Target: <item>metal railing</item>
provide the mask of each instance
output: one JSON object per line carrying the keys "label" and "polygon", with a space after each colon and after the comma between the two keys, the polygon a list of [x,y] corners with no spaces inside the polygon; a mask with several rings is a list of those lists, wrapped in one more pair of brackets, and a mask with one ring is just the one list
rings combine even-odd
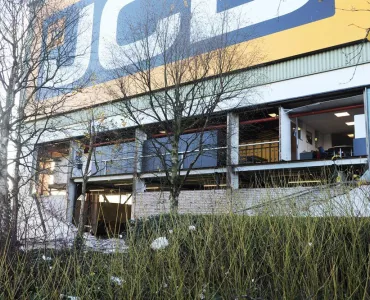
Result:
{"label": "metal railing", "polygon": [[[226,152],[227,147],[211,147],[211,148],[188,150],[190,151],[182,151],[178,152],[179,159],[181,163],[181,169],[187,169],[193,160],[195,156],[200,155],[193,166],[194,168],[217,167],[225,164],[226,160]],[[163,159],[159,159],[159,154],[153,154],[141,156],[143,165],[143,172],[158,171],[159,169],[163,169],[162,162],[163,164]],[[165,156],[164,161],[167,161],[170,165],[170,158],[166,158],[172,154],[167,152],[160,155]],[[155,164],[155,166],[150,166],[151,164]]]}
{"label": "metal railing", "polygon": [[[269,141],[265,142],[261,142],[244,144],[239,145],[239,164],[269,163],[279,161],[279,141]],[[201,153],[193,167],[195,168],[218,167],[223,167],[227,165],[227,146],[223,146],[219,147],[213,147],[202,149],[196,149],[189,151],[182,151],[178,152],[179,158],[182,163],[181,168],[186,169],[192,161],[192,157]],[[91,168],[92,176],[99,176],[119,174],[132,173],[134,169],[135,157],[132,156],[117,158],[105,159],[91,163]],[[151,154],[149,155],[141,155],[142,169],[143,172],[157,171],[164,168],[160,165],[163,163],[163,159],[159,159],[158,154]],[[170,162],[170,157],[171,153],[167,152],[160,155],[165,156],[165,161]]]}
{"label": "metal railing", "polygon": [[273,141],[261,142],[254,143],[244,144],[239,145],[239,164],[264,163],[279,162],[279,146],[280,142],[277,140]]}
{"label": "metal railing", "polygon": [[[192,160],[192,157],[202,152],[196,162],[195,168],[224,166],[226,163],[226,155],[227,147],[210,147],[212,148],[196,149],[188,151],[178,151],[179,159],[182,163],[181,168],[186,169]],[[99,176],[132,173],[134,170],[135,159],[134,155],[129,157],[125,157],[108,159],[99,160],[91,163],[90,168],[91,176]],[[158,171],[158,169],[163,169],[163,167],[158,165],[164,161],[159,159],[159,154],[152,154],[150,155],[141,155],[140,157],[142,164],[143,171]],[[160,155],[166,156],[165,161],[170,162],[170,157],[171,153],[167,152]],[[151,162],[153,164],[158,164],[152,167],[150,167]],[[83,169],[86,163],[83,163],[81,169]]]}
{"label": "metal railing", "polygon": [[[127,157],[111,159],[106,159],[99,161],[93,162],[91,163],[91,167],[98,165],[99,166],[97,170],[96,169],[97,174],[92,176],[112,175],[116,174],[131,173],[133,172],[134,162],[135,157],[131,156],[133,157]],[[123,164],[126,160],[128,162],[127,163],[124,167]],[[117,168],[117,172],[111,171],[109,170],[113,170]]]}

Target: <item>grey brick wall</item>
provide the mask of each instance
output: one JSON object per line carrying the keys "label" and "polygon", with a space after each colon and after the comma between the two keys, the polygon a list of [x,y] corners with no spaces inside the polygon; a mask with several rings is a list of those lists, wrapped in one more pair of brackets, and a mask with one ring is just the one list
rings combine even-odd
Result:
{"label": "grey brick wall", "polygon": [[[241,189],[233,192],[233,194],[225,190],[182,191],[179,200],[179,213],[200,213],[204,214],[219,213],[225,213],[231,211],[237,211],[282,198],[305,191],[306,188],[297,187],[295,188],[282,188],[270,189],[266,188],[256,189]],[[135,218],[169,212],[169,192],[146,192],[138,195],[135,205]],[[254,214],[260,212],[260,210],[252,209],[249,213]]]}
{"label": "grey brick wall", "polygon": [[[230,202],[226,190],[211,190],[207,191],[182,191],[179,200],[179,213],[201,213],[205,214],[214,213],[221,213],[228,212],[231,208]],[[169,212],[170,207],[169,198],[169,192],[146,192],[138,195],[135,207],[136,217],[140,217]]]}

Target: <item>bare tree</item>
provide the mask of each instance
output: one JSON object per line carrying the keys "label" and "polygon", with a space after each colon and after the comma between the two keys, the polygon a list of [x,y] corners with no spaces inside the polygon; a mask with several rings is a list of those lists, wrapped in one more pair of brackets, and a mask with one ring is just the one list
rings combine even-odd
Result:
{"label": "bare tree", "polygon": [[[81,72],[77,72],[78,68],[84,70],[85,60],[85,55],[90,44],[92,33],[92,25],[87,22],[92,14],[92,5],[82,8],[71,6],[62,10],[59,1],[7,0],[0,0],[0,7],[0,181],[0,249],[6,245],[9,236],[11,245],[15,244],[18,218],[19,200],[19,191],[31,178],[31,165],[26,161],[35,149],[34,146],[45,131],[51,129],[50,118],[62,108],[66,99],[72,95],[88,82],[88,76],[82,76]],[[23,170],[29,170],[28,175],[23,175]],[[10,155],[10,145],[15,155]],[[42,122],[37,122],[40,118],[44,118]],[[81,38],[86,41],[81,43]],[[12,171],[9,173],[9,165]]]}
{"label": "bare tree", "polygon": [[[88,183],[90,178],[99,174],[107,170],[107,164],[102,164],[99,158],[102,154],[100,147],[108,145],[115,145],[120,142],[117,138],[117,133],[111,129],[117,127],[113,121],[107,119],[104,110],[98,106],[87,109],[78,115],[75,120],[69,120],[77,123],[74,129],[78,131],[71,134],[75,135],[73,141],[76,147],[75,151],[76,153],[74,157],[69,156],[68,164],[73,166],[73,176],[80,177],[82,180],[81,193],[78,197],[81,203],[79,210],[78,225],[78,233],[76,239],[76,246],[81,247],[83,240],[83,236],[86,220],[86,206],[88,190]],[[90,103],[94,103],[92,99]]]}
{"label": "bare tree", "polygon": [[[103,121],[104,123],[104,113],[97,113],[97,108],[94,109],[90,109],[85,120],[81,120],[80,122],[85,128],[85,132],[84,137],[78,140],[78,142],[81,146],[81,147],[86,149],[85,161],[82,164],[82,160],[77,162],[80,166],[81,173],[82,177],[82,189],[80,197],[81,203],[79,215],[78,226],[78,237],[77,235],[78,242],[82,242],[82,237],[84,230],[86,214],[85,209],[86,198],[87,190],[87,186],[89,178],[99,173],[101,169],[99,162],[97,161],[96,154],[97,148],[96,146],[98,137],[100,132],[104,130]],[[81,160],[82,156],[83,149],[80,149],[78,156]],[[76,162],[73,163],[76,165]],[[92,164],[94,167],[93,169]]]}
{"label": "bare tree", "polygon": [[[207,149],[207,139],[205,133],[215,112],[225,109],[234,109],[249,103],[248,97],[259,80],[261,74],[251,67],[261,61],[263,57],[255,43],[238,44],[240,40],[237,28],[239,16],[228,13],[220,13],[216,22],[212,25],[212,19],[208,19],[203,7],[198,11],[196,6],[190,8],[187,1],[178,7],[165,1],[147,1],[141,8],[135,22],[128,22],[125,27],[127,33],[119,35],[120,46],[116,41],[117,32],[111,37],[106,35],[106,43],[110,48],[100,52],[106,54],[104,61],[112,63],[105,63],[105,68],[110,70],[112,77],[116,78],[115,85],[106,87],[115,98],[124,100],[116,104],[124,118],[130,123],[137,126],[147,134],[152,153],[161,163],[161,169],[165,174],[166,184],[169,188],[171,208],[173,212],[177,211],[179,194],[194,165]],[[153,138],[153,124],[156,124],[156,130],[163,133],[164,139]],[[140,93],[141,97],[131,97]],[[187,164],[183,175],[185,160]],[[194,132],[189,136],[184,133]],[[243,72],[236,71],[243,68]]]}

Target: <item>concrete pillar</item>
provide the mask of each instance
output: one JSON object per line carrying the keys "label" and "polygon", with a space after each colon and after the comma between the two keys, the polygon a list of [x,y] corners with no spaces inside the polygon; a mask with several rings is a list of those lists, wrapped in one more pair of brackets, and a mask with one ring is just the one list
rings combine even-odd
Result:
{"label": "concrete pillar", "polygon": [[291,132],[291,121],[288,114],[285,111],[281,106],[279,109],[279,160],[282,161],[291,161],[292,147],[291,149],[292,144],[291,137],[292,133]]}
{"label": "concrete pillar", "polygon": [[91,220],[91,230],[93,234],[96,234],[98,225],[99,209],[99,199],[100,195],[98,194],[92,194],[91,197],[91,216],[90,214]]}
{"label": "concrete pillar", "polygon": [[295,159],[298,160],[300,160],[299,149],[299,123],[298,118],[295,118],[295,143],[296,151],[296,155]]}
{"label": "concrete pillar", "polygon": [[141,129],[135,129],[135,143],[134,166],[133,180],[132,193],[132,201],[131,218],[135,218],[136,214],[135,213],[135,209],[137,197],[138,194],[145,192],[146,186],[144,180],[140,178],[140,174],[142,171],[142,159],[143,155],[144,141],[147,140],[147,135]]}
{"label": "concrete pillar", "polygon": [[32,154],[32,160],[31,164],[32,176],[31,174],[32,180],[30,181],[29,188],[29,195],[33,195],[37,193],[38,191],[39,175],[37,171],[39,169],[38,162],[39,164],[38,157],[38,149],[36,148]]}
{"label": "concrete pillar", "polygon": [[73,219],[75,203],[77,195],[77,189],[76,184],[72,179],[73,175],[73,171],[75,164],[75,159],[77,151],[78,146],[76,142],[71,140],[70,145],[69,154],[67,180],[67,209],[66,216],[67,222],[72,222]]}
{"label": "concrete pillar", "polygon": [[227,114],[227,177],[227,187],[230,189],[235,190],[239,188],[239,178],[238,174],[234,171],[234,167],[239,164],[239,115],[235,113],[231,112]]}

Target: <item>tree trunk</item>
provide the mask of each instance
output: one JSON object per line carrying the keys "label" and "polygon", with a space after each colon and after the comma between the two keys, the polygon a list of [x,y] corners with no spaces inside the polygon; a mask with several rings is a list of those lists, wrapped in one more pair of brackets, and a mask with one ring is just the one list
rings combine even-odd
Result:
{"label": "tree trunk", "polygon": [[[18,218],[19,212],[19,196],[21,180],[20,172],[21,162],[20,163],[22,153],[21,132],[21,124],[17,124],[16,132],[17,136],[16,141],[17,139],[16,146],[16,154],[14,164],[14,173],[12,191],[12,210],[11,214],[12,218],[11,217],[10,239],[10,249],[14,249],[16,247],[17,239]],[[20,118],[24,118],[24,113],[22,109],[20,104],[18,110],[18,115]]]}
{"label": "tree trunk", "polygon": [[12,195],[11,200],[12,198],[11,226],[10,233],[10,249],[14,249],[16,247],[17,237],[18,220],[19,208],[19,194],[20,172],[20,153],[21,155],[20,147],[21,146],[17,145],[17,151],[15,161],[14,173],[14,177],[12,191]]}
{"label": "tree trunk", "polygon": [[14,88],[14,66],[9,76],[9,86],[6,92],[6,104],[2,113],[0,120],[1,120],[0,126],[0,253],[6,249],[8,245],[11,226],[11,204],[9,195],[8,178],[8,152],[10,131],[10,127],[12,109],[14,106],[15,101]]}
{"label": "tree trunk", "polygon": [[81,199],[80,213],[79,215],[78,230],[77,235],[75,241],[75,248],[79,251],[83,250],[84,241],[83,237],[85,222],[85,212],[86,192],[88,178],[87,174],[88,168],[88,163],[85,168],[85,172],[83,176],[82,188]]}
{"label": "tree trunk", "polygon": [[5,116],[0,131],[0,253],[5,250],[9,242],[8,238],[10,233],[11,211],[11,205],[9,197],[8,176],[8,158],[9,132],[8,126],[9,122],[9,116]]}
{"label": "tree trunk", "polygon": [[40,186],[40,176],[39,178],[40,172],[40,166],[38,153],[37,151],[37,156],[36,154],[34,158],[35,160],[35,177],[33,178],[35,187],[36,194],[34,195],[33,196],[34,201],[35,201],[38,214],[40,218],[41,226],[42,226],[45,240],[46,240],[47,236],[47,231],[45,222],[41,206],[40,197],[39,198],[40,192],[39,194],[40,189],[39,184]]}
{"label": "tree trunk", "polygon": [[85,210],[86,194],[87,180],[83,180],[82,187],[82,192],[80,198],[81,198],[81,202],[79,218],[78,229],[78,233],[81,237],[83,235],[85,222]]}
{"label": "tree trunk", "polygon": [[171,214],[177,214],[178,212],[179,201],[180,189],[177,187],[176,186],[172,186],[170,190],[170,210]]}
{"label": "tree trunk", "polygon": [[89,175],[90,170],[89,169],[92,158],[92,157],[94,150],[95,135],[95,131],[93,127],[93,121],[89,122],[89,137],[90,135],[89,146],[88,155],[85,166],[83,175],[82,186],[81,203],[79,219],[78,230],[78,234],[81,238],[84,230],[85,212],[86,192],[88,179],[90,174]]}
{"label": "tree trunk", "polygon": [[47,236],[47,230],[43,214],[41,207],[41,205],[40,198],[36,195],[35,194],[34,198],[36,205],[39,217],[40,217],[41,226],[42,226],[45,240],[46,242]]}
{"label": "tree trunk", "polygon": [[178,150],[179,144],[179,138],[176,137],[178,136],[174,136],[174,141],[172,142],[171,161],[171,178],[170,199],[170,209],[171,213],[177,214],[178,212],[178,207],[179,205],[178,200],[180,192],[179,179],[180,181],[179,166],[179,159],[178,155],[179,149]]}

